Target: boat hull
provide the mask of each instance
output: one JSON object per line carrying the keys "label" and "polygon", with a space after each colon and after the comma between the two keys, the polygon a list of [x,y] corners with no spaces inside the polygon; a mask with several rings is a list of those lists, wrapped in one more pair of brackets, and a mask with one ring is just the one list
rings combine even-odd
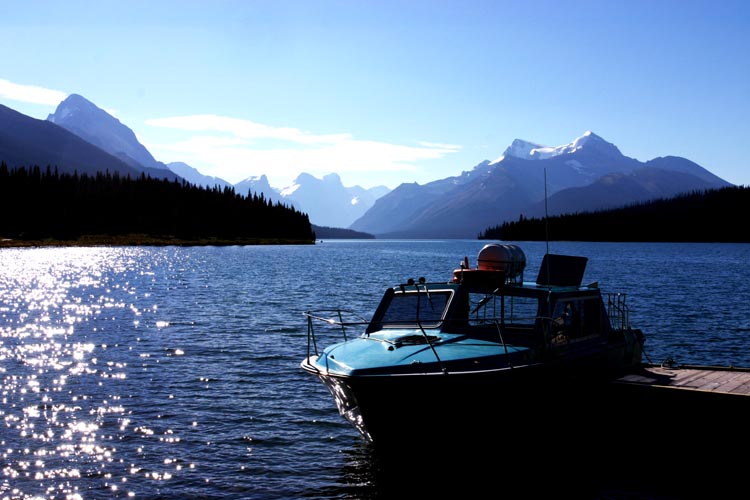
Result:
{"label": "boat hull", "polygon": [[562,418],[570,431],[578,421],[591,425],[591,413],[601,411],[600,405],[606,399],[600,396],[610,375],[605,369],[597,370],[589,366],[585,370],[580,363],[570,366],[548,363],[486,371],[380,376],[351,377],[317,372],[307,363],[308,371],[315,373],[331,392],[340,413],[369,441],[380,447],[401,446],[405,442],[412,442],[484,439],[498,439],[507,444],[527,442],[531,437],[539,435],[540,430],[559,424]]}

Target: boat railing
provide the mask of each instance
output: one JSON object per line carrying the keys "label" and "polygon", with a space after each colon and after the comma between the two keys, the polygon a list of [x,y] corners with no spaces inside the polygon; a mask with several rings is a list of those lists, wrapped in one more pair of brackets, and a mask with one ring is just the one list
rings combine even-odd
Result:
{"label": "boat railing", "polygon": [[627,294],[619,293],[609,293],[607,296],[607,313],[609,318],[610,324],[613,329],[622,331],[630,329],[630,313],[628,304],[626,302]]}
{"label": "boat railing", "polygon": [[321,309],[302,312],[307,319],[307,356],[315,355],[319,354],[317,343],[318,339],[314,326],[316,323],[322,326],[326,331],[333,330],[338,330],[337,335],[343,335],[344,341],[348,340],[347,335],[347,329],[353,327],[361,327],[370,323],[368,320],[353,311],[338,308],[334,309]]}

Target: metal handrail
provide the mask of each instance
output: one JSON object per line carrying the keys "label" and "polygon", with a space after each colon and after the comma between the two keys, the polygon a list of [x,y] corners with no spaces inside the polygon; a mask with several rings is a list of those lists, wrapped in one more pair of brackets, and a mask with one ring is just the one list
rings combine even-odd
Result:
{"label": "metal handrail", "polygon": [[619,330],[627,330],[631,328],[630,323],[630,312],[628,304],[626,302],[627,294],[619,293],[609,293],[607,296],[607,312],[612,328]]}
{"label": "metal handrail", "polygon": [[[420,318],[420,300],[421,295],[419,287],[419,284],[416,285],[417,297],[417,309],[416,313],[417,317],[417,323],[420,330],[426,342],[429,346],[439,365],[442,373],[448,374],[447,368],[444,364],[437,352],[437,351],[430,340],[427,334]],[[428,301],[432,302],[430,297],[429,290],[426,285],[424,288]]]}
{"label": "metal handrail", "polygon": [[[370,322],[357,313],[344,309],[336,308],[334,309],[321,309],[309,311],[305,311],[302,313],[307,319],[307,357],[309,358],[312,353],[319,355],[314,326],[313,326],[315,320],[328,325],[340,326],[345,341],[347,339],[346,327],[366,325]],[[358,319],[356,321],[344,321],[344,315],[349,315]],[[335,318],[321,316],[325,313],[331,313],[335,315]]]}

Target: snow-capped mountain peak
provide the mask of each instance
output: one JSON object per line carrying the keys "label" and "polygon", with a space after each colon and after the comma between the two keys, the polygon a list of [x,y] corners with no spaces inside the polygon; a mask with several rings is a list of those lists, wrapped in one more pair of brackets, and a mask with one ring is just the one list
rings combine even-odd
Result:
{"label": "snow-capped mountain peak", "polygon": [[507,156],[511,156],[519,158],[530,159],[539,151],[545,149],[544,146],[526,141],[521,139],[515,139],[505,151],[501,159]]}
{"label": "snow-capped mountain peak", "polygon": [[546,159],[566,154],[574,153],[585,148],[595,148],[613,153],[620,154],[618,148],[613,144],[606,141],[591,131],[587,131],[582,135],[570,143],[555,147],[544,146],[519,139],[515,139],[499,158],[491,164],[495,164],[501,161],[506,157],[511,156],[517,158],[528,160],[539,160]]}
{"label": "snow-capped mountain peak", "polygon": [[618,148],[613,144],[605,140],[591,131],[586,131],[582,136],[576,139],[571,143],[565,146],[562,146],[556,149],[561,149],[560,154],[571,153],[584,148],[596,148],[603,151],[607,151],[611,153],[621,154]]}

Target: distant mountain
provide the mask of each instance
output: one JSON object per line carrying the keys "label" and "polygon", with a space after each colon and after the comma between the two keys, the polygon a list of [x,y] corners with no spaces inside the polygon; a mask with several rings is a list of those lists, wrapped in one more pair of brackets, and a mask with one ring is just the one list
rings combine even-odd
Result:
{"label": "distant mountain", "polygon": [[279,191],[282,201],[308,214],[312,223],[321,226],[345,228],[368,211],[374,204],[375,200],[389,191],[388,187],[382,186],[366,189],[358,186],[352,187],[344,187],[338,174],[330,174],[318,179],[307,173],[302,173],[295,180],[293,184]]}
{"label": "distant mountain", "polygon": [[[281,188],[273,188],[265,175],[250,177],[234,185],[235,191],[245,196],[249,193],[262,194],[266,199],[286,205],[308,214],[312,223],[322,227],[324,231],[336,229],[345,229],[374,205],[376,199],[390,191],[386,186],[379,186],[367,189],[358,186],[344,187],[338,174],[330,174],[319,179],[307,173],[301,173],[291,185]],[[362,237],[357,231],[352,231],[353,237]]]}
{"label": "distant mountain", "polygon": [[[732,186],[691,160],[675,156],[662,157],[643,162],[624,156],[616,146],[591,132],[587,132],[570,143],[555,148],[515,139],[495,161],[486,160],[458,175],[424,184],[403,184],[391,191],[383,186],[368,189],[343,186],[338,174],[330,174],[318,179],[307,173],[300,174],[292,185],[279,189],[270,186],[266,176],[250,177],[232,186],[238,194],[262,194],[266,199],[290,206],[308,215],[311,223],[321,227],[346,229],[383,238],[474,238],[489,227],[524,217],[541,216],[546,208],[550,215],[612,208],[697,190]],[[129,128],[81,96],[74,94],[64,100],[46,122],[28,117],[3,106],[0,111],[0,159],[12,166],[56,166],[60,169],[91,173],[107,170],[133,175],[144,172],[151,176],[185,180],[199,186],[230,186],[226,180],[205,175],[185,163],[177,162],[166,165],[154,159]]]}
{"label": "distant mountain", "polygon": [[270,200],[275,203],[280,202],[289,206],[300,209],[287,201],[284,201],[278,190],[271,187],[265,174],[260,176],[252,176],[245,179],[234,185],[235,192],[244,196],[251,194],[260,196],[262,194],[266,200]]}
{"label": "distant mountain", "polygon": [[196,169],[185,163],[181,162],[172,162],[166,165],[170,170],[192,184],[208,188],[212,188],[217,186],[223,188],[232,186],[229,182],[217,177],[204,175]]}
{"label": "distant mountain", "polygon": [[315,234],[317,239],[374,239],[373,235],[342,228],[333,228],[329,227],[312,225],[312,229]]}
{"label": "distant mountain", "polygon": [[723,187],[731,185],[689,160],[678,157],[658,158],[645,163],[623,155],[616,146],[589,131],[569,144],[551,148],[516,139],[497,160],[483,162],[459,176],[436,181],[423,185],[403,184],[378,200],[371,209],[351,225],[351,229],[374,234],[379,237],[409,238],[474,238],[488,227],[497,225],[507,220],[516,220],[521,215],[538,215],[543,206],[546,191],[549,206],[554,206],[557,213],[606,207],[674,195],[678,192]]}
{"label": "distant mountain", "polygon": [[[350,226],[351,229],[378,235],[392,235],[399,238],[399,234],[392,234],[402,228],[408,228],[412,221],[418,219],[435,204],[437,200],[446,199],[454,192],[460,192],[460,187],[468,183],[472,173],[466,172],[458,176],[431,182],[422,186],[416,183],[404,183],[375,201],[374,205],[359,219]],[[475,172],[479,170],[490,162],[485,162],[475,167]],[[406,233],[405,237],[410,237]]]}
{"label": "distant mountain", "polygon": [[[725,187],[730,185],[707,171],[691,173],[683,168],[690,164],[698,166],[688,160],[677,162],[677,169],[659,168],[664,163],[654,160],[645,163],[649,166],[639,168],[628,173],[619,172],[606,175],[587,186],[564,189],[550,196],[547,201],[546,214],[551,215],[559,215],[612,209],[656,199],[672,197],[682,193],[686,193],[699,189],[704,189],[696,178],[701,178],[710,186]],[[528,217],[542,217],[545,213],[544,201],[531,205],[523,214]]]}
{"label": "distant mountain", "polygon": [[[155,178],[183,179],[195,185],[205,187],[234,187],[236,193],[245,196],[249,193],[263,195],[266,199],[292,207],[309,215],[310,220],[323,227],[344,229],[371,208],[375,200],[390,190],[384,186],[365,189],[358,186],[344,188],[338,175],[333,173],[319,180],[308,174],[301,174],[291,186],[278,189],[271,187],[265,175],[249,177],[233,186],[224,179],[205,175],[184,162],[174,162],[167,165],[156,160],[138,140],[133,131],[108,113],[78,94],[72,94],[58,105],[55,112],[49,115],[46,121],[36,120],[3,106],[0,128],[6,132],[0,138],[0,159],[12,166],[46,165],[57,166],[63,171],[76,169],[80,172],[93,173],[106,170],[117,171],[134,176],[142,172]],[[80,153],[80,147],[90,153]],[[89,152],[93,146],[97,151]]]}
{"label": "distant mountain", "polygon": [[137,170],[142,171],[155,178],[176,178],[175,174],[163,163],[156,161],[150,153],[137,139],[133,131],[118,120],[83,97],[77,94],[72,94],[59,104],[55,112],[49,115],[47,120],[77,135],[88,142],[119,158]]}
{"label": "distant mountain", "polygon": [[35,119],[0,104],[0,161],[4,161],[11,168],[36,166],[57,168],[60,173],[66,172],[93,175],[101,171],[117,172],[124,176],[138,177],[141,172],[120,158],[116,157],[63,128],[49,121]]}
{"label": "distant mountain", "polygon": [[686,192],[669,198],[660,198],[610,209],[521,219],[490,228],[480,238],[516,241],[566,240],[573,241],[705,242],[750,242],[750,233],[744,230],[743,222],[732,216],[746,213],[750,206],[750,187],[731,186],[721,188]]}

